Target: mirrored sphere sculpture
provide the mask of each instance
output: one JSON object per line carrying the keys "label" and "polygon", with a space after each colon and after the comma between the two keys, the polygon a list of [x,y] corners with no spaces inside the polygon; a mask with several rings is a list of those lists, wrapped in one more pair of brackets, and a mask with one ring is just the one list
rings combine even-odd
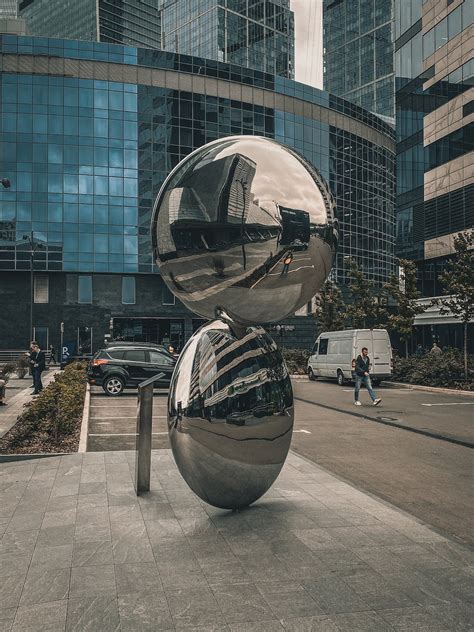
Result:
{"label": "mirrored sphere sculpture", "polygon": [[189,340],[180,356],[171,381],[168,405],[168,428],[173,453],[182,476],[200,498],[217,507],[235,509],[249,505],[266,492],[279,474],[289,450],[293,425],[293,399],[291,383],[284,360],[274,341],[258,324],[279,320],[295,312],[312,299],[327,278],[334,258],[338,237],[333,198],[325,182],[314,167],[294,151],[270,139],[240,135],[217,140],[195,151],[177,165],[162,186],[155,203],[152,222],[152,236],[155,260],[168,287],[190,310],[213,321],[206,324]]}
{"label": "mirrored sphere sculpture", "polygon": [[284,463],[290,446],[293,424],[293,400],[291,382],[280,352],[271,337],[261,328],[249,327],[242,337],[237,337],[226,323],[216,320],[205,325],[190,339],[180,356],[170,385],[168,419],[170,441],[176,462],[183,477],[196,494],[208,503],[221,508],[235,509],[249,505],[266,492],[278,475]]}
{"label": "mirrored sphere sculpture", "polygon": [[240,136],[221,139],[208,144],[192,153],[178,164],[165,182],[156,200],[152,225],[152,234],[155,257],[164,280],[172,292],[192,311],[206,318],[214,318],[224,311],[230,321],[246,325],[276,321],[292,314],[312,299],[327,277],[331,268],[337,242],[337,228],[333,199],[326,184],[314,167],[294,151],[270,139],[250,136]]}

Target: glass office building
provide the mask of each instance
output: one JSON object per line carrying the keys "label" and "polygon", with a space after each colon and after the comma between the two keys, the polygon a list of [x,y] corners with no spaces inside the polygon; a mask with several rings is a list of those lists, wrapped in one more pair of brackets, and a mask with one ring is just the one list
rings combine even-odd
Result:
{"label": "glass office building", "polygon": [[346,254],[360,258],[369,277],[380,286],[394,270],[394,139],[392,129],[379,118],[353,104],[319,90],[273,75],[198,57],[99,43],[25,37],[1,36],[1,173],[11,181],[11,188],[1,190],[0,225],[0,289],[12,311],[0,333],[0,346],[22,348],[28,338],[28,323],[18,320],[18,314],[29,313],[30,237],[36,244],[34,259],[34,326],[57,345],[61,322],[65,322],[65,339],[78,340],[80,326],[93,330],[93,347],[101,346],[105,335],[159,341],[172,340],[179,347],[200,322],[170,295],[153,264],[149,230],[153,201],[169,171],[194,149],[214,139],[231,135],[254,134],[276,139],[298,150],[319,169],[334,191],[339,212],[341,239],[335,274],[342,283],[348,283]]}
{"label": "glass office building", "polygon": [[[453,0],[447,3],[440,0],[395,0],[396,121],[397,135],[397,232],[396,251],[399,256],[416,260],[419,271],[419,283],[423,296],[434,296],[444,293],[439,278],[453,249],[454,234],[474,226],[474,117],[472,105],[474,86],[474,3],[470,0]],[[443,317],[438,312],[430,322],[430,315],[418,318],[416,322],[423,323],[422,341],[429,346],[433,337],[441,336],[442,344],[460,344],[461,337],[456,338],[456,325],[442,326]]]}
{"label": "glass office building", "polygon": [[366,109],[384,117],[389,123],[394,121],[394,80],[393,57],[393,0],[324,0],[323,5],[324,88],[325,90],[349,100]]}
{"label": "glass office building", "polygon": [[160,16],[156,0],[19,0],[19,15],[26,20],[30,34],[36,36],[55,37],[116,43],[153,48],[160,48],[161,35]]}
{"label": "glass office building", "polygon": [[162,12],[162,49],[230,63],[290,78],[294,78],[294,18],[288,0],[161,0]]}

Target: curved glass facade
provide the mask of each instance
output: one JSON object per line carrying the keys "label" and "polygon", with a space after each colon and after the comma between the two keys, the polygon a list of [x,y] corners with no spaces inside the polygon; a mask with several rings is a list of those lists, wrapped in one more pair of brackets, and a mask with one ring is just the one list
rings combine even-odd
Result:
{"label": "curved glass facade", "polygon": [[0,269],[29,270],[29,246],[25,236],[30,235],[43,246],[35,255],[35,270],[111,273],[150,273],[154,271],[149,233],[150,214],[154,198],[169,171],[192,150],[216,138],[239,134],[254,134],[274,138],[300,151],[327,179],[336,198],[341,226],[341,241],[336,274],[342,282],[347,282],[344,256],[358,256],[368,275],[380,286],[394,270],[394,161],[393,130],[380,119],[355,105],[327,93],[280,77],[218,62],[163,52],[98,43],[9,36],[0,37],[2,59],[1,93],[1,175],[11,180],[11,188],[1,192],[0,223]]}

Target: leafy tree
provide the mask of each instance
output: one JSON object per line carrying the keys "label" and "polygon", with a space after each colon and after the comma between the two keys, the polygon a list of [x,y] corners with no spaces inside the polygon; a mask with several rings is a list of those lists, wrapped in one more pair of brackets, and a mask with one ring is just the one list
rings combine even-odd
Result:
{"label": "leafy tree", "polygon": [[401,259],[398,262],[402,270],[401,278],[393,275],[383,289],[386,294],[393,298],[396,303],[396,312],[392,314],[388,315],[388,327],[398,332],[401,340],[405,342],[405,356],[408,357],[408,342],[411,336],[415,317],[425,311],[427,307],[419,304],[416,301],[421,295],[417,288],[416,280],[417,276],[416,264],[412,261]]}
{"label": "leafy tree", "polygon": [[384,325],[387,319],[387,314],[386,310],[381,304],[374,290],[374,282],[366,278],[365,274],[355,259],[351,258],[349,261],[352,282],[349,287],[351,295],[352,301],[347,307],[346,313],[347,319],[355,329],[364,328],[371,328]]}
{"label": "leafy tree", "polygon": [[444,287],[445,296],[433,300],[433,304],[440,306],[440,314],[450,314],[464,324],[464,367],[465,379],[468,380],[468,325],[474,316],[474,253],[473,249],[474,237],[474,231],[470,230],[459,234],[454,239],[454,246],[455,252],[453,257],[447,264],[446,270],[438,277]]}
{"label": "leafy tree", "polygon": [[316,318],[322,332],[343,330],[345,326],[345,311],[346,307],[342,297],[342,293],[336,284],[332,280],[327,280],[316,300],[315,318]]}

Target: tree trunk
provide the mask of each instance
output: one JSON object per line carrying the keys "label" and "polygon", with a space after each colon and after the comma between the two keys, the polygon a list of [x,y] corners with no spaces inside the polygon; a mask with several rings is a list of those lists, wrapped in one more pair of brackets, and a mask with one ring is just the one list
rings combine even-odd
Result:
{"label": "tree trunk", "polygon": [[405,357],[408,358],[408,339],[409,338],[405,339]]}
{"label": "tree trunk", "polygon": [[468,330],[468,323],[467,320],[464,324],[464,365],[465,379],[467,383],[468,377],[468,346],[467,342]]}

